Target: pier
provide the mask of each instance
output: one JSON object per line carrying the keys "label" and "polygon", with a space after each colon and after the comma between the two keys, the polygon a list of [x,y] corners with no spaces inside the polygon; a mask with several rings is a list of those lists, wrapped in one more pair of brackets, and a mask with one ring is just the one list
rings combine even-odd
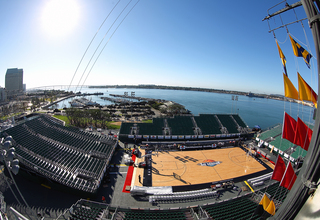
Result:
{"label": "pier", "polygon": [[95,95],[99,96],[97,95],[102,95],[105,93],[86,93],[80,94],[82,93],[77,93],[75,94],[71,94],[73,95],[66,96],[55,101],[42,107],[42,109],[47,109],[51,106],[56,104],[64,100],[78,96],[90,96]]}
{"label": "pier", "polygon": [[129,104],[133,102],[125,99],[119,98],[102,97],[101,98],[101,99],[109,101],[116,103],[122,103]]}
{"label": "pier", "polygon": [[110,96],[124,98],[131,99],[135,99],[139,101],[143,100],[146,101],[154,101],[163,102],[167,102],[167,100],[157,99],[149,98],[141,97],[131,96],[123,95],[113,94],[109,94]]}
{"label": "pier", "polygon": [[76,96],[75,94],[71,95],[70,95],[59,99],[53,102],[42,107],[42,109],[47,109],[51,106],[56,104],[62,101]]}

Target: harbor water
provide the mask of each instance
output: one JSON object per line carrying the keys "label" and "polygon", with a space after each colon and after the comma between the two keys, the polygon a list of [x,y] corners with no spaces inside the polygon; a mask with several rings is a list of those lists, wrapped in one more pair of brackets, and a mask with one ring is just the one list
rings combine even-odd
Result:
{"label": "harbor water", "polygon": [[[126,91],[130,97],[132,92],[135,92],[135,97],[142,97],[147,98],[162,99],[175,102],[184,105],[186,109],[190,110],[193,115],[206,114],[204,113],[223,114],[227,114],[231,113],[240,115],[247,125],[251,128],[258,124],[262,129],[264,129],[283,122],[283,116],[285,111],[296,119],[299,117],[307,123],[314,124],[313,116],[314,108],[300,104],[271,99],[251,97],[238,95],[236,99],[236,95],[221,93],[214,93],[194,91],[176,90],[148,89],[103,88],[100,89],[96,88],[92,89],[88,88],[84,88],[80,91],[83,93],[104,93],[104,95],[96,96],[87,96],[86,98],[102,105],[115,104],[100,97],[112,97],[108,94],[114,94],[123,95]],[[70,107],[69,101],[72,99],[67,99],[54,107],[57,108]],[[132,99],[130,101],[136,101],[138,100]]]}

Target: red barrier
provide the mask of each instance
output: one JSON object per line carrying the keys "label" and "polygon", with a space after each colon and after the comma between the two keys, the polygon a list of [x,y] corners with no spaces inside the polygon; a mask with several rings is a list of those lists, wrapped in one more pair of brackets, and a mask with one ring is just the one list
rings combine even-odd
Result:
{"label": "red barrier", "polygon": [[[131,184],[134,168],[134,162],[133,164],[129,166],[127,173],[125,182],[123,188],[122,192],[126,193],[130,193],[130,190],[126,190],[127,185],[128,186],[131,186]],[[136,156],[134,155],[132,155],[132,159],[135,163]]]}

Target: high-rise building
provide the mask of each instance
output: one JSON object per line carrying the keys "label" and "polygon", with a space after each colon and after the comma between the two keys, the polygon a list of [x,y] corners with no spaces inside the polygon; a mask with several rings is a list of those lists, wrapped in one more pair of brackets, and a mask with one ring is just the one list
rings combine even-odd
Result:
{"label": "high-rise building", "polygon": [[6,101],[6,92],[5,88],[1,87],[0,88],[0,102],[2,102]]}
{"label": "high-rise building", "polygon": [[7,98],[11,98],[16,95],[22,94],[23,92],[23,69],[13,68],[9,69],[8,68],[5,77],[5,87],[7,94]]}

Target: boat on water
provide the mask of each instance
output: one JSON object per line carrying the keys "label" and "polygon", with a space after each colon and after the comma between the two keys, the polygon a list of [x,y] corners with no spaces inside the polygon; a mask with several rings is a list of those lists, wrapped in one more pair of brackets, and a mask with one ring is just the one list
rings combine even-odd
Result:
{"label": "boat on water", "polygon": [[84,107],[85,105],[77,100],[78,99],[75,99],[69,102],[72,107]]}
{"label": "boat on water", "polygon": [[249,93],[245,95],[249,97],[260,98],[265,98],[265,97],[261,95],[257,95],[253,93],[249,92]]}
{"label": "boat on water", "polygon": [[98,103],[91,100],[89,100],[85,98],[82,98],[78,99],[74,99],[70,102],[69,102],[72,107],[77,107],[92,106],[97,106],[101,105],[99,104]]}
{"label": "boat on water", "polygon": [[84,98],[79,98],[81,99],[77,99],[77,101],[87,106],[93,106],[100,105],[98,103],[88,99]]}

